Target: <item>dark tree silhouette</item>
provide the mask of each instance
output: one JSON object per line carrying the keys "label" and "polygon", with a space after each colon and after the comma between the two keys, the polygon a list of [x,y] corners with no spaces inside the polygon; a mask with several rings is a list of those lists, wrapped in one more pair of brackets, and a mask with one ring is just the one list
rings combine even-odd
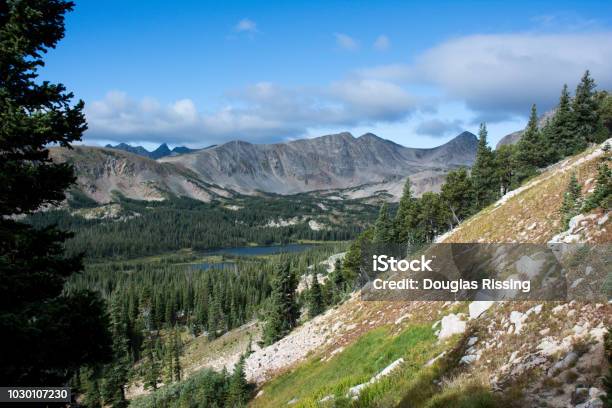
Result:
{"label": "dark tree silhouette", "polygon": [[36,229],[17,220],[43,207],[60,203],[65,198],[64,192],[75,180],[71,165],[52,163],[46,146],[53,144],[70,147],[70,143],[79,140],[86,128],[82,101],[72,104],[73,96],[63,85],[37,81],[37,69],[43,65],[42,56],[64,36],[64,14],[73,9],[73,3],[59,0],[16,0],[0,2],[0,329],[4,344],[0,360],[0,383],[8,385],[62,385],[80,366],[105,360],[110,354],[110,339],[104,303],[93,292],[83,291],[65,294],[62,289],[67,278],[82,269],[81,256],[68,257],[64,254],[63,243],[70,235],[53,227]]}

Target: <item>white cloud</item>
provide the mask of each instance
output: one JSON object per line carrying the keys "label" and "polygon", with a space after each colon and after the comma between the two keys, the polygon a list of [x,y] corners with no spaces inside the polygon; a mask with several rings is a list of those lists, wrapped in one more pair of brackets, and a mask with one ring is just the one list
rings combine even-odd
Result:
{"label": "white cloud", "polygon": [[170,106],[171,111],[175,114],[177,119],[182,121],[185,123],[192,123],[196,121],[198,116],[195,105],[192,100],[188,99],[182,99],[177,101]]}
{"label": "white cloud", "polygon": [[300,124],[301,127],[336,125],[350,125],[375,121],[391,121],[409,114],[413,111],[416,105],[416,99],[399,86],[385,81],[353,78],[333,82],[326,87],[312,88],[283,88],[269,82],[262,82],[251,86],[239,93],[233,95],[235,101],[241,105],[247,105],[244,109],[254,113],[261,117],[272,118],[288,123]]}
{"label": "white cloud", "polygon": [[348,35],[347,34],[339,33],[335,33],[334,35],[336,40],[336,44],[341,48],[345,50],[352,51],[356,51],[359,47],[359,45],[357,41]]}
{"label": "white cloud", "polygon": [[255,33],[258,31],[257,26],[257,24],[253,21],[247,18],[244,18],[237,23],[234,28],[236,32],[240,32]]}
{"label": "white cloud", "polygon": [[612,85],[612,32],[579,34],[539,34],[535,33],[492,35],[476,35],[452,39],[428,50],[418,56],[413,64],[399,64],[375,67],[358,71],[361,77],[408,83],[429,84],[440,88],[448,98],[465,102],[469,108],[479,113],[489,113],[499,117],[501,113],[510,114],[526,114],[531,104],[536,102],[542,109],[548,109],[557,101],[562,85],[566,83],[573,87],[586,69],[590,69],[601,89],[610,89]]}
{"label": "white cloud", "polygon": [[415,100],[398,85],[379,80],[366,80],[356,79],[334,82],[324,88],[283,88],[268,82],[261,82],[229,95],[230,103],[212,112],[201,112],[191,99],[181,99],[166,106],[151,98],[145,98],[139,101],[129,98],[127,94],[117,91],[109,92],[104,99],[88,104],[86,111],[89,128],[86,137],[91,140],[145,140],[151,142],[168,142],[176,144],[206,145],[225,142],[234,139],[241,139],[253,142],[268,142],[281,140],[306,134],[308,128],[329,126],[347,127],[378,122],[388,122],[407,117],[414,110]]}
{"label": "white cloud", "polygon": [[331,85],[331,94],[351,107],[357,113],[369,118],[380,120],[394,120],[403,117],[415,107],[415,99],[407,94],[407,92],[397,85],[392,83],[379,80],[363,79],[356,79],[336,82]]}
{"label": "white cloud", "polygon": [[422,135],[436,137],[443,137],[449,135],[455,135],[463,130],[463,122],[457,119],[455,120],[444,120],[433,118],[435,119],[429,119],[422,122],[416,127],[415,131],[418,135]]}
{"label": "white cloud", "polygon": [[440,86],[453,97],[464,99],[470,107],[476,110],[509,110],[515,112],[528,111],[531,102],[549,107],[558,97],[563,83],[576,83],[587,67],[599,81],[609,85],[612,85],[612,35],[524,35],[505,35],[473,36],[451,41],[427,52],[421,56],[417,65],[417,75]]}
{"label": "white cloud", "polygon": [[89,126],[86,137],[91,140],[138,140],[152,142],[168,142],[176,144],[189,143],[196,145],[219,143],[235,138],[264,139],[279,131],[292,133],[296,131],[285,124],[272,118],[262,117],[253,112],[228,106],[211,113],[199,112],[191,99],[182,99],[164,106],[152,98],[146,98],[139,101],[129,98],[124,92],[112,91],[107,94],[104,99],[89,104],[85,110]]}
{"label": "white cloud", "polygon": [[378,50],[379,51],[384,51],[389,49],[391,45],[389,38],[385,35],[379,35],[375,41],[373,45],[374,49]]}

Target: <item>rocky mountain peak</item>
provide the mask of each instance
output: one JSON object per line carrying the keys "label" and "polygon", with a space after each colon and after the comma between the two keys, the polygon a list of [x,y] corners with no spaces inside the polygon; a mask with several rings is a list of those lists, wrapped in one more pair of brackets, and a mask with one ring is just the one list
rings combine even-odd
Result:
{"label": "rocky mountain peak", "polygon": [[322,141],[340,143],[350,143],[354,142],[355,138],[350,132],[341,132],[341,133],[326,135],[317,137],[310,139],[301,139],[297,141],[309,141],[307,140],[316,141]]}
{"label": "rocky mountain peak", "polygon": [[471,142],[476,141],[478,140],[477,136],[472,133],[468,131],[464,131],[451,140],[452,141],[467,142]]}
{"label": "rocky mountain peak", "polygon": [[172,154],[172,151],[171,151],[166,143],[163,143],[156,149],[150,153],[150,157],[154,159],[157,159],[163,157],[168,156]]}
{"label": "rocky mountain peak", "polygon": [[389,143],[396,144],[396,143],[389,140],[384,139],[372,133],[368,132],[358,137],[356,140],[361,141],[366,141],[370,143]]}

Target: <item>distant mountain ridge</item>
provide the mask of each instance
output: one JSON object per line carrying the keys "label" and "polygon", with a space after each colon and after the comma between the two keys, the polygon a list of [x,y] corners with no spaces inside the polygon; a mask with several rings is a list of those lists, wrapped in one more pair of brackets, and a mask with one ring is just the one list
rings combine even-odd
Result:
{"label": "distant mountain ridge", "polygon": [[376,197],[381,195],[393,201],[398,200],[407,177],[411,178],[414,194],[419,195],[426,191],[438,191],[449,170],[462,166],[471,166],[476,158],[477,136],[465,131],[443,145],[426,149],[405,147],[370,133],[357,137],[346,132],[314,138],[273,144],[254,144],[242,141],[235,141],[194,151],[177,148],[170,150],[165,143],[152,153],[141,147],[122,144],[106,148],[79,146],[73,150],[51,148],[52,157],[58,161],[74,163],[78,188],[88,196],[99,202],[109,202],[115,191],[133,199],[159,200],[171,194],[209,201],[218,197],[231,197],[238,193],[251,195],[260,193],[289,194],[316,192],[325,196],[339,199]]}
{"label": "distant mountain ridge", "polygon": [[428,149],[408,148],[370,133],[355,137],[347,132],[308,139],[302,139],[284,143],[268,144],[253,144],[242,141],[232,141],[216,147],[174,157],[164,157],[160,161],[174,164],[190,169],[204,181],[217,184],[245,194],[252,194],[258,191],[282,194],[292,194],[317,190],[344,189],[372,183],[383,183],[424,172],[446,173],[450,169],[461,166],[471,166],[475,158],[477,139],[475,135],[469,132],[462,133],[444,145]]}
{"label": "distant mountain ridge", "polygon": [[177,146],[171,150],[166,143],[161,144],[159,147],[152,151],[148,151],[148,150],[141,146],[132,146],[128,144],[124,143],[120,143],[114,146],[108,143],[105,147],[125,151],[136,154],[140,156],[156,159],[173,155],[184,154],[195,152],[200,149],[194,149],[188,148],[184,146]]}

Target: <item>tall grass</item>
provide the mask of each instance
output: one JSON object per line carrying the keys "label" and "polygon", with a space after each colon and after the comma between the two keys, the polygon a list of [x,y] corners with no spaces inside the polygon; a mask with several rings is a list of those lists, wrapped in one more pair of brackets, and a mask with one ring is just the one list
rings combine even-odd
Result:
{"label": "tall grass", "polygon": [[[319,401],[325,396],[334,395],[334,406],[352,405],[373,406],[379,399],[386,398],[388,390],[414,376],[427,360],[433,357],[440,351],[442,346],[437,343],[430,325],[413,325],[396,335],[392,335],[390,327],[381,327],[370,331],[362,336],[354,343],[327,361],[323,361],[320,356],[314,357],[292,370],[278,377],[263,388],[264,394],[252,402],[253,407],[267,407],[284,406],[291,400],[298,399],[293,407],[311,407],[320,406]],[[393,375],[364,389],[358,401],[348,401],[344,397],[350,387],[366,382],[387,366],[402,356],[405,361],[397,371],[399,375]]]}

